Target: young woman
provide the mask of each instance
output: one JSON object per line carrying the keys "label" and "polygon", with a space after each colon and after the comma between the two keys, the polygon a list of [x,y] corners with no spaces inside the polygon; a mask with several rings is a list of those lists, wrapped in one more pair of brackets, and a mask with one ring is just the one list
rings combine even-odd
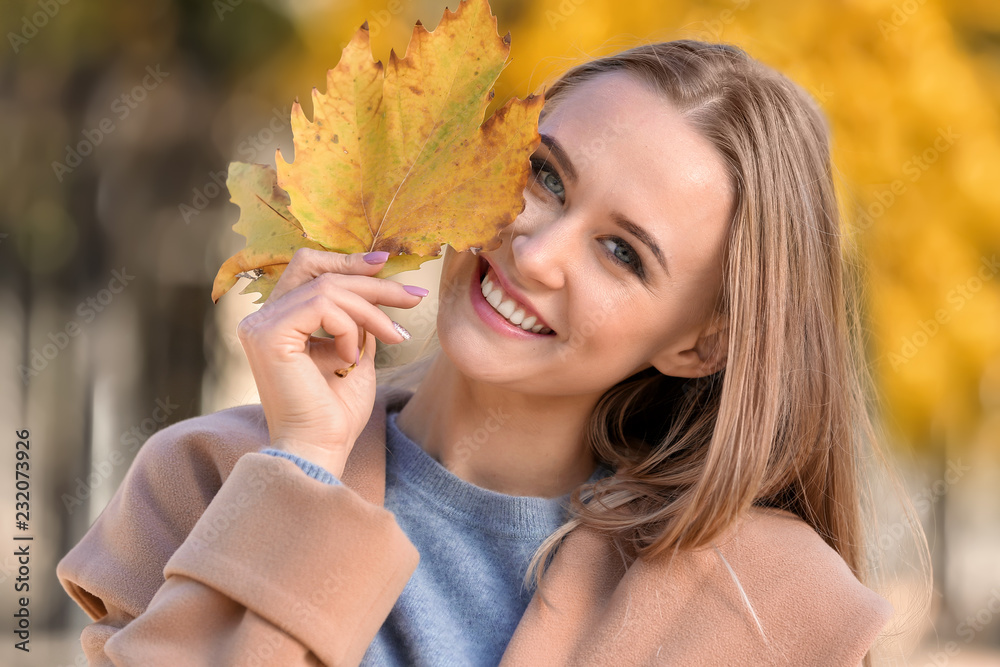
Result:
{"label": "young woman", "polygon": [[[416,307],[427,291],[374,277],[387,255],[297,251],[264,307],[242,320],[239,331],[262,401],[177,423],[149,438],[108,508],[59,567],[60,581],[95,621],[82,632],[83,647],[94,664],[440,665],[871,664],[869,650],[894,611],[867,583],[860,460],[873,443],[841,254],[841,217],[834,197],[826,122],[805,91],[732,46],[683,40],[638,47],[572,68],[548,90],[523,210],[492,251],[445,253],[437,318],[438,352],[422,361],[416,387],[375,383],[373,335],[390,345],[410,337],[377,306]],[[333,340],[310,336],[321,327]]]}

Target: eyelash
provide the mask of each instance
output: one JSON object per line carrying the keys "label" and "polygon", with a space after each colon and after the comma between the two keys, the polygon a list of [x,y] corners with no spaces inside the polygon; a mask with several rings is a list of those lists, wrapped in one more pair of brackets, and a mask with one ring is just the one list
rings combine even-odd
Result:
{"label": "eyelash", "polygon": [[638,254],[630,244],[619,237],[615,236],[607,236],[602,238],[602,242],[608,240],[615,241],[628,250],[634,259],[634,263],[626,263],[619,259],[614,253],[602,244],[611,260],[636,274],[640,279],[645,279],[645,272]]}
{"label": "eyelash", "polygon": [[[637,275],[640,279],[645,279],[645,272],[639,255],[629,243],[617,236],[602,237],[602,242],[606,240],[613,240],[627,249],[635,259],[634,263],[626,263],[620,259],[602,243],[607,255],[612,261]],[[540,180],[540,176],[543,171],[553,175],[562,183],[561,179],[555,169],[545,160],[541,158],[534,157],[530,159],[534,182],[539,184],[560,201],[564,200],[549,188]]]}
{"label": "eyelash", "polygon": [[531,157],[530,162],[532,170],[534,182],[541,184],[547,190],[554,195],[558,197],[552,190],[544,186],[539,179],[539,177],[542,171],[547,171],[556,177],[562,185],[562,180],[554,168],[544,159],[535,157]]}

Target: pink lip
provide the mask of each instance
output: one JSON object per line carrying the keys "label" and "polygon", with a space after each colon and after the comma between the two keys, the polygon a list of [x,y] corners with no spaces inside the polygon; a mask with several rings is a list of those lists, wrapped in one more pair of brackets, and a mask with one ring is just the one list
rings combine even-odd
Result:
{"label": "pink lip", "polygon": [[[527,331],[503,318],[485,299],[482,293],[480,277],[482,273],[483,264],[481,263],[477,271],[472,272],[470,287],[470,298],[474,310],[486,324],[499,333],[510,337],[524,339],[534,339],[551,337],[553,334],[544,334]],[[505,291],[507,291],[508,286],[504,278],[493,268]],[[521,297],[513,291],[507,292],[526,306],[530,305],[526,302],[522,301]],[[485,258],[481,255],[479,262],[485,262]],[[537,317],[537,313],[532,310],[531,314]],[[539,318],[539,323],[548,326]]]}
{"label": "pink lip", "polygon": [[484,272],[484,265],[492,268],[493,273],[505,292],[519,302],[526,312],[526,315],[533,315],[538,319],[536,323],[541,324],[545,327],[552,328],[541,316],[530,301],[518,290],[512,285],[505,275],[501,272],[484,256],[480,256],[480,261],[479,272],[481,276]]}

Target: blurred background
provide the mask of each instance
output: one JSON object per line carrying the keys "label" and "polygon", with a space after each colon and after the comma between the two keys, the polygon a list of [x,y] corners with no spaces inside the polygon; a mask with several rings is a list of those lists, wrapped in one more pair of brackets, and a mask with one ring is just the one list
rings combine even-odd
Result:
{"label": "blurred background", "polygon": [[[55,564],[103,510],[140,446],[153,432],[179,420],[259,400],[234,328],[259,295],[238,293],[246,280],[213,305],[210,286],[221,263],[245,244],[231,228],[239,214],[223,185],[229,161],[273,163],[276,148],[293,155],[288,109],[296,97],[311,115],[310,89],[320,87],[353,33],[368,20],[375,58],[385,61],[391,48],[402,54],[417,18],[431,30],[454,0],[106,0],[11,0],[0,7],[5,44],[0,49],[0,347],[5,365],[0,381],[0,416],[9,464],[0,487],[0,511],[6,520],[0,559],[0,609],[5,616],[15,608],[14,446],[18,429],[31,430],[31,653],[16,651],[10,634],[0,647],[0,665],[84,665],[77,637],[87,621],[54,577]],[[514,95],[524,97],[574,63],[648,41],[688,38],[735,43],[811,91],[830,119],[838,181],[851,246],[868,271],[865,298],[868,353],[886,423],[889,450],[924,525],[935,564],[932,612],[899,627],[885,645],[897,665],[1000,665],[1000,7],[994,0],[692,1],[632,0],[492,0],[500,34],[512,33],[511,61],[498,82],[492,110]],[[905,589],[913,555],[902,547],[902,523],[888,512],[885,530],[875,536],[878,551],[902,573],[894,585]],[[412,331],[425,333],[434,320],[434,295],[400,320]],[[440,261],[431,261],[405,281],[435,288]],[[420,344],[418,334],[401,355],[380,353],[379,364],[398,364]],[[903,609],[907,596],[881,590]]]}

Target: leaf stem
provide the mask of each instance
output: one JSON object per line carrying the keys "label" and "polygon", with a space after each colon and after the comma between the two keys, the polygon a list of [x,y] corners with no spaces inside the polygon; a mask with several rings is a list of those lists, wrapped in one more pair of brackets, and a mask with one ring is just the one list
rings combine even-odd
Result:
{"label": "leaf stem", "polygon": [[[357,366],[356,362],[346,368],[340,369],[334,371],[337,376],[343,378],[347,376],[349,372]],[[362,337],[361,344],[358,356],[359,361],[363,353],[364,355],[367,334],[367,330],[362,328]]]}

